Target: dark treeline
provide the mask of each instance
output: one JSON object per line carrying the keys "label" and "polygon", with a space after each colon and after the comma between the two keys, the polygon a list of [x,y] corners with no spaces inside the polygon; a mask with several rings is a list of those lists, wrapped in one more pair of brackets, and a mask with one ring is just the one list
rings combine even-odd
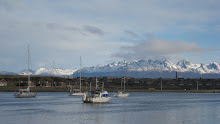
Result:
{"label": "dark treeline", "polygon": [[[155,79],[147,78],[126,78],[126,90],[137,91],[139,90],[142,91],[150,89],[160,90],[161,88],[164,90],[197,90],[197,86],[199,90],[219,90],[220,88],[220,79],[204,79],[200,78],[196,79],[189,79],[191,78],[185,79],[181,78],[175,79],[167,79],[159,78]],[[54,77],[46,76],[32,76],[31,79],[31,86],[38,88],[48,87],[49,88],[57,88],[61,87],[65,89],[64,91],[68,91],[69,87],[72,86],[75,88],[79,88],[79,77],[73,78]],[[13,75],[1,75],[0,77],[0,81],[3,82],[7,82],[7,86],[3,87],[2,85],[0,88],[0,90],[8,87],[13,88],[23,87],[27,86],[27,76]],[[98,77],[99,84],[98,82],[99,87],[101,87],[103,83],[106,90],[107,89],[111,91],[116,91],[121,88],[121,82],[123,82],[123,78],[121,77]],[[82,84],[83,90],[87,90],[89,89],[89,85],[91,84],[93,89],[95,87],[96,77],[82,77]]]}

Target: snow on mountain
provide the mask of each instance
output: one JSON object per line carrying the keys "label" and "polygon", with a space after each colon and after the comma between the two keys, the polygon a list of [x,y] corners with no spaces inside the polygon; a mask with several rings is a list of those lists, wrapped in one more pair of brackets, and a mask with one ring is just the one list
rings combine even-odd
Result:
{"label": "snow on mountain", "polygon": [[208,66],[207,64],[207,68],[214,71],[215,70],[220,70],[220,65],[218,63],[214,62],[212,64],[211,62]]}
{"label": "snow on mountain", "polygon": [[[171,61],[167,60],[159,61],[161,60],[138,60],[140,61],[127,62],[126,65],[126,69],[128,69],[128,71],[141,71],[158,70],[156,71],[165,70],[173,70],[177,69],[176,65],[174,65]],[[97,72],[108,72],[123,71],[124,69],[124,63],[122,62],[117,62],[119,63],[114,62],[106,65],[101,65],[90,67],[86,67],[82,69],[82,72],[90,72],[88,73]]]}
{"label": "snow on mountain", "polygon": [[104,66],[105,65],[101,65],[90,67],[85,67],[80,70],[83,72],[90,72],[88,73],[97,72],[110,72],[120,70],[124,69],[123,68],[123,62],[119,62],[117,63],[113,62],[113,63],[108,64]]}
{"label": "snow on mountain", "polygon": [[21,75],[29,75],[27,74],[32,75],[33,75],[35,71],[30,69],[28,73],[28,69],[26,69],[22,71],[18,74]]}
{"label": "snow on mountain", "polygon": [[[79,69],[70,69],[56,68],[57,69],[49,68],[39,68],[38,70],[34,71],[30,71],[30,74],[33,75],[49,76],[62,76],[71,75]],[[20,75],[28,75],[28,71],[26,70],[25,70],[21,72]]]}
{"label": "snow on mountain", "polygon": [[[190,72],[203,74],[210,73],[220,73],[220,66],[219,64],[215,62],[208,64],[194,64],[187,60],[182,60],[178,62],[176,64],[166,59],[164,60],[154,60],[150,59],[148,60],[143,60],[127,62],[126,65],[126,70],[131,72],[131,71],[135,72],[148,71],[156,71],[160,72],[165,71],[174,72],[172,71],[183,72]],[[86,67],[82,69],[82,72],[85,73],[90,73],[99,72],[97,73],[106,72],[119,72],[124,70],[124,63],[122,62],[117,62],[119,63],[114,62],[106,65],[101,65],[90,67]]]}
{"label": "snow on mountain", "polygon": [[178,62],[177,61],[177,65],[181,67],[186,69],[193,65],[190,61],[184,60],[182,60]]}
{"label": "snow on mountain", "polygon": [[[178,72],[183,74],[189,78],[194,76],[198,78],[198,77],[202,75],[207,74],[206,77],[209,77],[211,73],[212,74],[220,74],[220,66],[219,64],[215,62],[208,64],[194,64],[187,60],[182,60],[176,63],[171,62],[171,61],[166,59],[162,60],[154,60],[151,59],[147,60],[143,60],[126,62],[126,64],[125,65],[122,61],[118,62],[113,62],[106,65],[100,65],[89,67],[85,67],[81,69],[82,75],[83,76],[122,76],[125,69],[127,74],[127,75],[131,77],[147,77],[151,78],[162,77],[174,78],[175,77],[175,73],[173,72]],[[31,74],[35,75],[50,76],[63,76],[70,75],[79,76],[79,69],[65,69],[59,68],[55,69],[49,68],[41,68],[35,71],[31,71]],[[19,74],[23,75],[27,75],[27,70],[26,70]]]}
{"label": "snow on mountain", "polygon": [[199,71],[198,68],[202,65],[200,64],[194,64],[187,60],[179,60],[181,61],[177,62],[176,66],[177,66],[179,70],[177,71],[180,72],[194,72],[195,73],[202,72],[202,70]]}
{"label": "snow on mountain", "polygon": [[175,64],[168,60],[153,60],[149,59],[151,60],[141,60],[132,62],[128,62],[127,65],[128,71],[162,71],[164,70],[169,71],[176,70],[177,68]]}
{"label": "snow on mountain", "polygon": [[50,68],[41,68],[37,70],[34,74],[35,75],[49,75],[54,76],[52,75],[56,76],[60,76],[69,75],[73,74],[76,70],[67,69],[57,68],[56,69]]}

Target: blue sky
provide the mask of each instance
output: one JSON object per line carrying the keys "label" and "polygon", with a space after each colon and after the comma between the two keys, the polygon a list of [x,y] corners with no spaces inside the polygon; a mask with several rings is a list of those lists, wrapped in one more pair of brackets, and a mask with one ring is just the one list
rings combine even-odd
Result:
{"label": "blue sky", "polygon": [[27,46],[29,43],[31,50],[31,64],[32,69],[37,69],[40,67],[52,67],[55,60],[55,67],[72,68],[79,68],[79,57],[82,56],[83,66],[94,66],[100,64],[107,64],[114,61],[131,60],[135,60],[151,58],[166,58],[175,62],[181,59],[188,59],[194,63],[209,63],[214,61],[220,63],[219,51],[220,27],[220,2],[217,0],[170,0],[166,1],[162,0],[61,0],[21,0],[0,0],[0,71],[9,71],[18,72],[27,68]]}

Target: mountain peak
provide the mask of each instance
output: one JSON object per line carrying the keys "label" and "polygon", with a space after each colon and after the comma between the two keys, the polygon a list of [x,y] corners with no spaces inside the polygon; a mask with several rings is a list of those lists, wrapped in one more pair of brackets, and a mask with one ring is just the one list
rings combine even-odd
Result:
{"label": "mountain peak", "polygon": [[211,70],[215,69],[213,70],[219,70],[220,72],[220,67],[218,63],[214,62],[212,63],[211,63],[206,67],[209,69],[213,69]]}
{"label": "mountain peak", "polygon": [[[106,65],[99,65],[91,67],[85,67],[81,69],[81,73],[82,72],[84,76],[88,74],[91,76],[105,76],[105,74],[109,74],[111,76],[117,76],[121,75],[125,68],[128,71],[126,72],[132,74],[129,76],[134,77],[138,77],[137,74],[139,74],[143,76],[148,76],[143,74],[145,73],[147,74],[151,74],[155,73],[157,77],[157,73],[168,72],[168,73],[173,75],[172,72],[174,72],[189,73],[187,72],[198,74],[220,74],[220,66],[219,64],[215,62],[208,64],[194,64],[192,63],[188,60],[181,60],[176,64],[171,61],[167,59],[163,59],[159,60],[160,59],[152,60],[154,59],[150,59],[146,60],[132,61],[126,62],[126,66],[124,69],[124,63],[123,61],[115,62],[110,63]],[[76,74],[78,73],[78,69],[71,69],[55,68],[57,69],[49,68],[40,68],[37,70],[32,72],[33,75],[36,75],[59,76]],[[22,72],[24,73],[20,73],[20,74],[25,75],[26,73]],[[167,76],[169,74],[163,74]],[[164,77],[166,76],[161,75]]]}
{"label": "mountain peak", "polygon": [[179,60],[181,61],[177,62],[177,66],[179,66],[185,69],[191,66],[192,64],[190,61],[186,60]]}
{"label": "mountain peak", "polygon": [[[76,71],[79,69],[70,69],[56,68],[39,68],[38,70],[34,71],[33,70],[31,71],[30,72],[31,75],[35,75],[50,76],[62,76],[71,75]],[[28,71],[26,70],[25,70],[20,73],[18,74],[23,75],[28,75]]]}

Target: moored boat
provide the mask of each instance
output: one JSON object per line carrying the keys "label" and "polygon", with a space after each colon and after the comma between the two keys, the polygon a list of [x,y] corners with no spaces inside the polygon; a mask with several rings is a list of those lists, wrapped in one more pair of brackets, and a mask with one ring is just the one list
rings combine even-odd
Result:
{"label": "moored boat", "polygon": [[73,89],[72,91],[72,86],[69,94],[71,96],[76,96],[83,95],[83,91],[82,93],[81,88],[82,90],[81,85],[81,79],[82,81],[81,76],[81,62],[82,64],[81,59],[81,55],[80,58],[80,71],[79,69],[80,73],[80,89]]}
{"label": "moored boat", "polygon": [[[113,96],[118,97],[127,97],[131,94],[126,92],[125,91],[125,86],[126,80],[124,75],[123,81],[124,85],[124,90],[122,92],[122,80],[121,83],[121,91],[120,89],[116,95]],[[124,71],[125,69],[125,60],[124,62]]]}
{"label": "moored boat", "polygon": [[113,95],[116,97],[128,97],[130,94],[123,91],[118,91],[117,95]]}
{"label": "moored boat", "polygon": [[31,92],[30,89],[30,58],[29,45],[28,46],[28,83],[27,81],[28,85],[27,89],[19,89],[19,92],[18,93],[14,93],[15,98],[23,98],[36,97],[37,93],[35,92]]}
{"label": "moored boat", "polygon": [[107,91],[103,90],[104,89],[104,84],[103,82],[102,89],[102,90],[98,89],[97,84],[98,80],[97,82],[97,77],[96,80],[96,89],[95,91],[91,91],[89,94],[83,93],[83,99],[82,99],[84,103],[105,103],[110,102],[108,101],[112,98],[111,97],[108,93]]}
{"label": "moored boat", "polygon": [[83,92],[80,91],[80,89],[73,89],[72,91],[71,89],[69,95],[72,96],[78,96],[83,95]]}
{"label": "moored boat", "polygon": [[85,92],[83,95],[83,102],[86,103],[105,103],[109,102],[109,101],[111,97],[108,93],[107,91],[103,91],[95,90],[97,91],[92,91],[90,95],[87,95]]}
{"label": "moored boat", "polygon": [[19,89],[19,92],[14,94],[15,98],[25,98],[36,97],[37,93],[35,92],[30,92],[30,88],[29,87],[26,89]]}

